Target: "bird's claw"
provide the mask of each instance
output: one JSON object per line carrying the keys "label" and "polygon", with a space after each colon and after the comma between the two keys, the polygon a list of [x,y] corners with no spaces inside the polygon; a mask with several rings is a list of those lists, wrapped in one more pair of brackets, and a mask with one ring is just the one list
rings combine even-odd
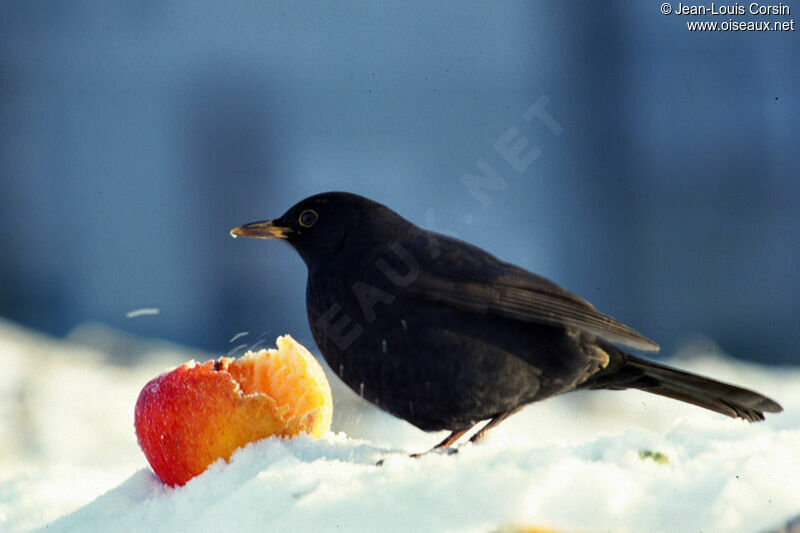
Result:
{"label": "bird's claw", "polygon": [[[420,458],[426,455],[434,453],[444,455],[454,455],[458,453],[458,449],[454,447],[445,447],[441,448],[434,448],[426,452],[414,453],[409,455],[408,457],[416,459],[416,458]],[[385,459],[381,459],[376,462],[376,466],[383,466]]]}

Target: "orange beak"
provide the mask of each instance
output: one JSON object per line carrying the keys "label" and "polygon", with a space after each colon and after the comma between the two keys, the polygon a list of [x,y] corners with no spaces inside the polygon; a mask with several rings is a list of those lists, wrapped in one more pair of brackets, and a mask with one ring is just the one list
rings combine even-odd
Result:
{"label": "orange beak", "polygon": [[230,231],[231,236],[235,238],[239,236],[267,239],[286,239],[291,229],[286,227],[275,225],[271,219],[266,221],[261,221],[248,223],[237,227]]}

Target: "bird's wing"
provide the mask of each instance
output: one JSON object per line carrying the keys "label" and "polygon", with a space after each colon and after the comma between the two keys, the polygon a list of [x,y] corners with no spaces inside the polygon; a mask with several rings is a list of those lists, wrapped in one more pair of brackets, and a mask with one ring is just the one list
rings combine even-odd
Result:
{"label": "bird's wing", "polygon": [[436,240],[428,243],[417,242],[421,236],[411,236],[408,245],[413,250],[426,250],[418,256],[420,264],[418,277],[406,289],[412,296],[449,305],[464,310],[478,313],[495,314],[518,320],[554,326],[571,326],[593,334],[607,341],[633,349],[648,352],[659,351],[659,345],[638,332],[611,317],[599,312],[588,302],[576,296],[549,280],[516,266],[504,262],[476,247],[449,237],[432,234],[421,238]]}

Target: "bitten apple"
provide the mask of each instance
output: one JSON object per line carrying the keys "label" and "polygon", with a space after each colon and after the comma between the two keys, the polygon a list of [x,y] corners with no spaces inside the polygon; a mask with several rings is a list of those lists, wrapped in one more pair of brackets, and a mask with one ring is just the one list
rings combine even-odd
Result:
{"label": "bitten apple", "polygon": [[278,349],[249,352],[239,359],[224,357],[201,364],[191,361],[150,381],[142,390],[136,403],[134,424],[139,444],[155,473],[168,485],[182,485],[220,458],[228,460],[236,449],[256,440],[271,436],[290,437],[304,432],[319,438],[329,429],[332,417],[332,401],[330,387],[322,369],[314,357],[290,336],[286,335],[277,338]]}

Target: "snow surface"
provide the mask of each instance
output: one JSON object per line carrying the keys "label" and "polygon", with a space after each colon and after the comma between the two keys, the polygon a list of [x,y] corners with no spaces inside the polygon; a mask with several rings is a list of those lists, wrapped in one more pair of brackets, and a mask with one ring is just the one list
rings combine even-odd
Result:
{"label": "snow surface", "polygon": [[[335,399],[334,430],[322,439],[263,440],[236,452],[229,463],[221,461],[180,489],[167,488],[153,475],[136,443],[132,423],[134,403],[142,386],[152,377],[191,358],[204,360],[214,356],[172,346],[133,339],[97,326],[85,326],[61,342],[0,321],[0,469],[0,531],[22,531],[46,527],[46,531],[92,532],[155,531],[493,531],[536,526],[560,531],[751,532],[775,530],[800,513],[800,370],[750,365],[723,357],[706,341],[691,345],[672,360],[672,364],[755,389],[776,398],[787,411],[754,425],[636,391],[575,393],[534,405],[500,425],[480,444],[462,446],[456,455],[430,454],[414,460],[407,453],[427,450],[445,434],[426,434],[369,406],[329,374]],[[137,353],[137,365],[125,365],[113,356],[122,351]]]}

